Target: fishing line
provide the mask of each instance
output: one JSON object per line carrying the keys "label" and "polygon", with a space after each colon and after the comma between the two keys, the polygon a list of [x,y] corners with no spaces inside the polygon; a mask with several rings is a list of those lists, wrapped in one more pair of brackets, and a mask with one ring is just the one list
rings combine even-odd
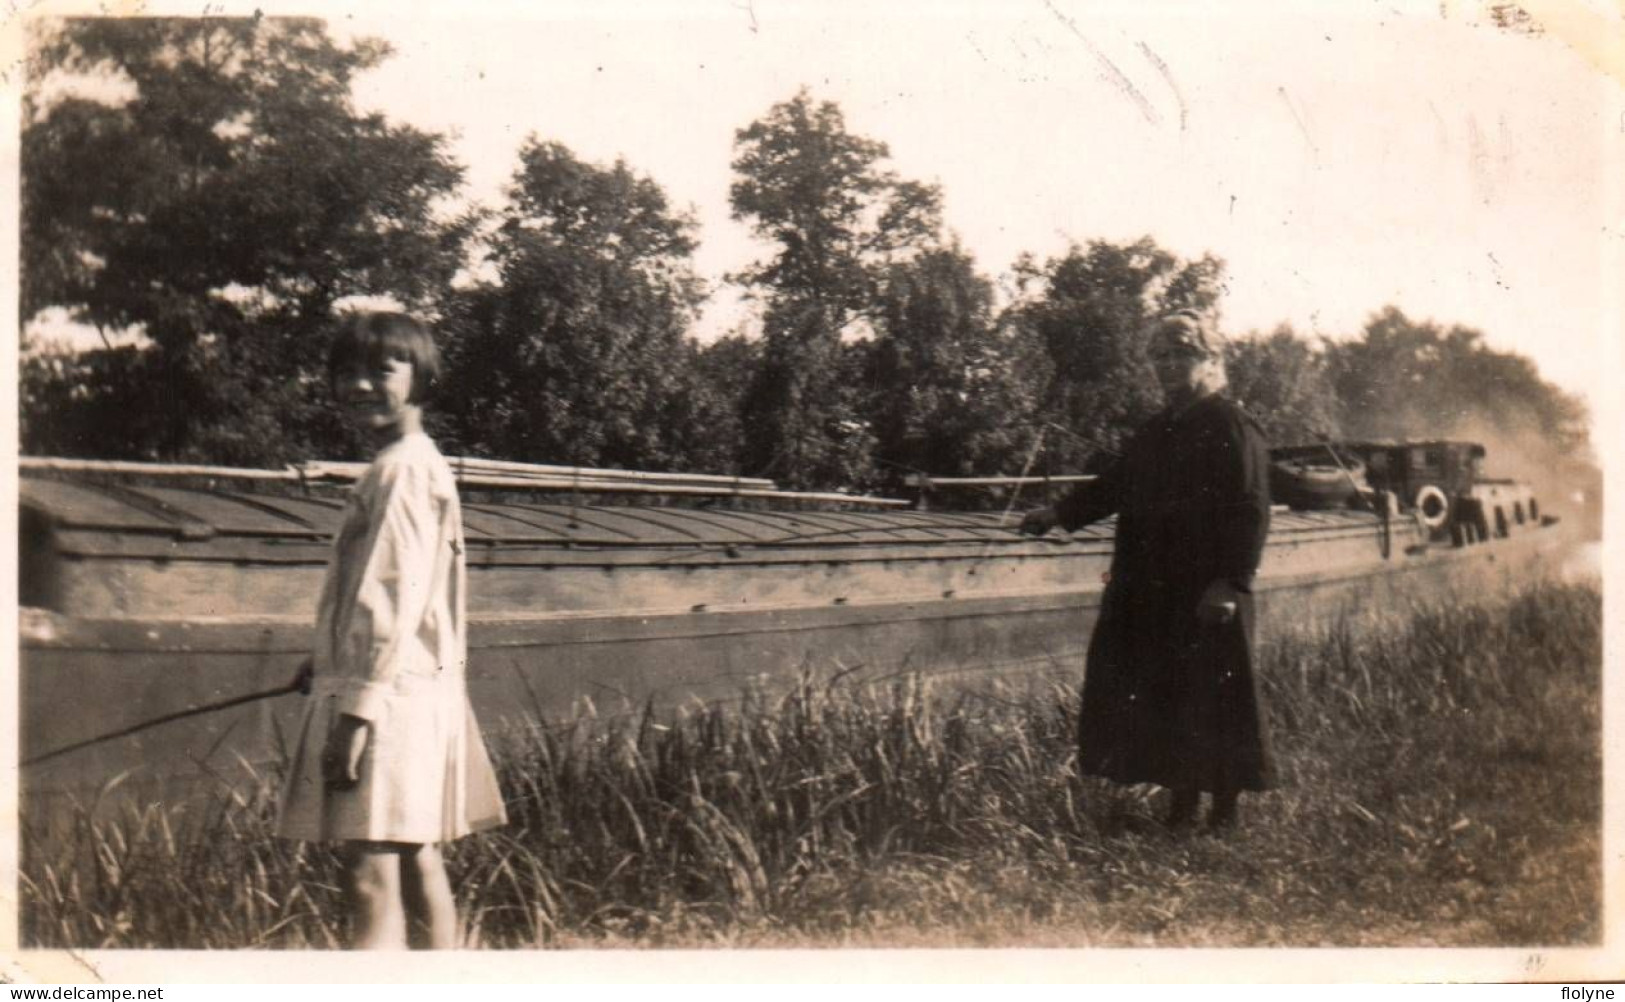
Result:
{"label": "fishing line", "polygon": [[1091,450],[1101,452],[1113,457],[1121,458],[1121,452],[1110,448],[1071,431],[1060,425],[1052,422],[1044,422],[1041,427],[1054,430],[1082,445],[1088,446]]}
{"label": "fishing line", "polygon": [[[1026,478],[1032,466],[1042,449],[1047,428],[1040,427],[1039,432],[1022,468],[1010,499],[1000,516],[997,528],[1005,529],[1010,514],[1018,500]],[[999,540],[995,537],[988,539],[983,548],[983,552],[971,563],[967,573],[973,573],[980,565],[988,559],[995,543]],[[1019,527],[1015,530],[1017,535],[1021,535]]]}
{"label": "fishing line", "polygon": [[1000,527],[1005,524],[1018,499],[1026,478],[1032,466],[1043,447],[1044,437],[1047,432],[1048,427],[1041,427],[1033,447],[1030,451],[1018,477],[1018,481],[1012,493],[1010,500],[1000,518]]}

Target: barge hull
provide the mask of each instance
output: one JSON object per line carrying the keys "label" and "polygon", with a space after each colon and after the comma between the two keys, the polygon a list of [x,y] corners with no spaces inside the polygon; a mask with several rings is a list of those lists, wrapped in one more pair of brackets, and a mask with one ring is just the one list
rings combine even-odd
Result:
{"label": "barge hull", "polygon": [[[807,675],[825,685],[862,686],[921,673],[967,689],[1082,678],[1084,654],[1099,606],[1105,555],[1090,547],[1066,560],[1076,587],[900,600],[879,598],[755,607],[701,605],[626,615],[587,612],[478,615],[471,620],[469,683],[475,708],[494,745],[539,718],[638,713],[738,698],[751,688],[771,695]],[[123,796],[178,798],[191,791],[250,788],[278,768],[298,727],[303,697],[292,694],[179,720],[53,758],[50,752],[174,712],[286,684],[310,648],[310,623],[301,617],[246,619],[217,618],[77,617],[33,608],[24,611],[20,709],[25,791],[87,800],[116,776]],[[1428,546],[1406,538],[1390,539],[1389,557],[1378,559],[1375,530],[1341,535],[1344,544],[1275,541],[1257,584],[1261,641],[1342,618],[1402,614],[1414,605],[1463,601],[1515,585],[1555,568],[1567,541],[1555,526],[1463,548]]]}

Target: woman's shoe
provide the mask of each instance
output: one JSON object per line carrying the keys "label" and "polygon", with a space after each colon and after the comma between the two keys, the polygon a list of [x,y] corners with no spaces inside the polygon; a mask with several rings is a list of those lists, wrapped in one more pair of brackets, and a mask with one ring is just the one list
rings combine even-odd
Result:
{"label": "woman's shoe", "polygon": [[1217,833],[1232,830],[1238,826],[1238,807],[1239,795],[1235,793],[1215,793],[1212,806],[1207,817],[1206,827],[1208,831]]}
{"label": "woman's shoe", "polygon": [[1199,792],[1194,790],[1189,791],[1177,790],[1173,792],[1169,808],[1163,820],[1164,826],[1170,829],[1186,828],[1194,822],[1199,804]]}

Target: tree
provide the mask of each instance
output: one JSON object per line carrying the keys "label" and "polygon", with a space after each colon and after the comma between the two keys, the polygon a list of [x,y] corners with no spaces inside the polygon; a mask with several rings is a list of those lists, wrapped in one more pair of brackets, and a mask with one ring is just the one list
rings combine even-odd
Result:
{"label": "tree", "polygon": [[1218,298],[1224,263],[1210,256],[1186,263],[1146,238],[1124,246],[1095,240],[1041,266],[1027,258],[1017,262],[1016,271],[1022,298],[1011,307],[1009,321],[1046,356],[1045,372],[1033,377],[1045,380],[1036,417],[1051,431],[1042,466],[1051,472],[1075,471],[1119,451],[1129,434],[1161,405],[1161,396],[1145,355],[1144,332],[1153,318],[1178,307],[1211,310]]}
{"label": "tree", "polygon": [[694,401],[687,368],[695,359],[684,333],[705,293],[690,264],[696,225],[690,215],[673,211],[662,188],[619,161],[607,168],[583,162],[562,145],[532,138],[525,145],[489,248],[498,281],[462,293],[445,326],[454,333],[447,401],[453,410],[452,435],[466,451],[521,460],[591,466],[668,467],[688,458],[672,435],[693,433],[680,410]]}
{"label": "tree", "polygon": [[940,195],[935,187],[901,179],[881,166],[890,153],[885,144],[848,133],[841,110],[831,102],[815,103],[805,89],[736,134],[731,203],[734,218],[749,222],[756,234],[778,246],[774,257],[736,277],[765,299],[763,361],[745,402],[746,468],[797,487],[853,486],[872,477],[868,451],[873,441],[855,391],[859,359],[842,338],[872,314],[877,284],[885,267],[933,243],[940,228]]}
{"label": "tree", "polygon": [[1342,412],[1342,423],[1349,434],[1368,437],[1439,437],[1493,429],[1505,434],[1536,437],[1546,444],[1541,448],[1556,455],[1581,453],[1589,447],[1588,415],[1581,402],[1541,379],[1535,366],[1524,356],[1496,351],[1485,345],[1481,332],[1467,328],[1415,322],[1390,305],[1371,317],[1358,338],[1334,344],[1328,350],[1329,370]]}
{"label": "tree", "polygon": [[1389,305],[1371,317],[1358,337],[1327,346],[1328,371],[1337,396],[1344,433],[1352,437],[1411,439],[1466,438],[1488,446],[1488,469],[1495,474],[1516,476],[1548,489],[1542,499],[1562,503],[1569,492],[1579,488],[1595,499],[1600,481],[1589,439],[1589,414],[1581,401],[1542,379],[1532,361],[1515,353],[1497,351],[1486,345],[1479,330],[1410,320],[1400,309]]}
{"label": "tree", "polygon": [[141,456],[147,443],[157,438],[161,430],[154,427],[154,416],[161,413],[164,382],[155,364],[156,353],[125,347],[76,351],[54,344],[32,345],[25,342],[19,354],[19,412],[22,441],[37,455],[73,455],[88,442],[96,442],[98,456]]}
{"label": "tree", "polygon": [[734,219],[748,220],[758,235],[780,246],[774,259],[742,274],[743,282],[771,292],[792,295],[829,310],[842,326],[869,307],[876,270],[901,254],[933,242],[940,228],[940,193],[936,187],[901,179],[880,165],[890,154],[885,143],[849,134],[840,108],[832,102],[815,103],[804,89],[792,99],[774,106],[764,118],[736,133],[735,181],[729,191]]}
{"label": "tree", "polygon": [[668,424],[674,453],[680,457],[683,468],[708,473],[741,474],[744,435],[742,421],[744,396],[761,361],[761,342],[736,335],[724,336],[702,347],[690,341],[691,361],[684,368],[684,381]]}
{"label": "tree", "polygon": [[[442,138],[354,113],[348,88],[353,77],[389,55],[382,42],[335,45],[319,21],[306,19],[117,19],[49,21],[33,41],[21,144],[23,317],[56,306],[84,325],[145,333],[151,347],[116,349],[125,357],[115,364],[95,363],[106,377],[92,395],[40,391],[31,398],[54,408],[31,416],[25,448],[50,447],[75,453],[266,464],[345,448],[346,439],[325,404],[321,361],[335,302],[347,296],[388,296],[412,309],[427,310],[461,265],[471,220],[447,217],[444,200],[461,184],[461,169],[444,154]],[[53,96],[44,85],[58,71],[124,85],[121,97]],[[140,437],[115,423],[86,422],[72,410],[119,407],[120,400],[141,402]],[[78,428],[71,440],[51,429]]]}
{"label": "tree", "polygon": [[924,252],[917,258],[890,266],[879,293],[876,329],[869,360],[869,420],[877,438],[876,453],[884,478],[894,484],[908,471],[947,476],[1020,472],[1021,455],[1029,454],[1035,439],[1032,388],[1020,378],[1025,370],[1015,355],[1021,343],[995,322],[992,283],[976,272],[972,258],[958,246]]}
{"label": "tree", "polygon": [[772,476],[781,486],[797,489],[867,488],[873,476],[873,436],[864,418],[860,391],[863,369],[863,350],[838,338],[826,311],[791,297],[773,302],[765,314],[762,356],[742,403],[744,469],[748,474]]}
{"label": "tree", "polygon": [[1282,325],[1266,337],[1232,341],[1228,346],[1226,362],[1230,396],[1245,406],[1259,421],[1272,445],[1308,444],[1341,437],[1337,399],[1328,371],[1326,354],[1313,343],[1298,336],[1289,325]]}

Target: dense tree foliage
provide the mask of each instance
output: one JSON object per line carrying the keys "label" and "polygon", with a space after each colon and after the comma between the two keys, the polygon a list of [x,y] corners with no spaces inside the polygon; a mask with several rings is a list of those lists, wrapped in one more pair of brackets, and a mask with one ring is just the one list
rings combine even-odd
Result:
{"label": "dense tree foliage", "polygon": [[843,341],[830,311],[790,296],[770,303],[765,310],[761,355],[742,401],[742,458],[746,474],[771,477],[782,485],[802,489],[866,487],[873,474],[873,435],[862,410],[864,401],[860,391],[864,355],[862,347]]}
{"label": "dense tree foliage", "polygon": [[673,420],[673,450],[684,458],[680,467],[697,472],[742,474],[741,451],[744,435],[742,424],[745,396],[761,363],[762,341],[736,334],[722,337],[702,346],[690,342],[683,392],[680,396],[680,420]]}
{"label": "dense tree foliage", "polygon": [[997,321],[992,283],[976,271],[974,261],[962,248],[952,245],[890,266],[880,287],[867,378],[868,416],[877,438],[876,457],[882,481],[895,485],[907,472],[947,476],[1020,472],[1018,457],[1031,453],[1036,438],[1031,367],[1018,356],[1023,343]]}
{"label": "dense tree foliage", "polygon": [[74,351],[50,344],[22,354],[19,360],[19,424],[25,451],[38,454],[107,457],[148,457],[165,430],[157,424],[166,410],[164,395],[168,392],[157,352],[127,347]]}
{"label": "dense tree foliage", "polygon": [[738,277],[765,301],[762,360],[744,404],[744,459],[747,470],[796,486],[858,485],[872,478],[872,439],[858,391],[862,358],[844,340],[858,320],[870,320],[884,269],[934,242],[940,227],[940,195],[934,187],[900,179],[882,165],[889,153],[885,144],[850,134],[836,104],[815,102],[804,90],[737,133],[730,196],[735,218],[749,222],[757,235],[777,245],[775,256]]}
{"label": "dense tree foliage", "polygon": [[[33,376],[74,380],[74,388],[38,386],[33,397],[63,401],[68,407],[34,414],[27,425],[29,449],[254,463],[278,462],[340,437],[321,407],[321,358],[334,301],[348,295],[385,295],[422,309],[461,266],[468,221],[443,215],[440,201],[458,188],[462,172],[445,155],[441,138],[354,112],[349,91],[351,78],[388,55],[382,43],[337,46],[317,20],[121,18],[46,22],[34,50],[22,138],[22,304],[24,319],[53,306],[96,328],[140,331],[153,346],[120,348],[93,364],[100,378],[84,381],[83,366],[35,368]],[[46,89],[52,74],[96,78],[112,98]],[[97,409],[140,414],[141,433],[85,416]]]}
{"label": "dense tree foliage", "polygon": [[1227,348],[1227,369],[1230,395],[1245,406],[1259,421],[1269,442],[1279,445],[1308,444],[1341,437],[1338,403],[1328,369],[1327,353],[1321,346],[1297,335],[1289,326],[1283,325],[1267,336],[1232,340]]}
{"label": "dense tree foliage", "polygon": [[1530,433],[1544,439],[1559,454],[1584,449],[1587,438],[1585,409],[1578,401],[1542,380],[1532,363],[1523,356],[1491,350],[1478,330],[1413,321],[1392,305],[1372,316],[1359,336],[1331,346],[1329,353],[1330,370],[1345,432],[1358,436],[1455,435],[1497,426],[1509,433]]}
{"label": "dense tree foliage", "polygon": [[1478,441],[1490,447],[1490,470],[1557,484],[1598,496],[1601,484],[1589,443],[1589,413],[1581,401],[1542,379],[1534,365],[1522,355],[1490,349],[1479,330],[1414,321],[1391,305],[1372,316],[1359,336],[1327,345],[1327,362],[1343,432],[1350,437],[1403,438],[1459,438]]}
{"label": "dense tree foliage", "polygon": [[[25,343],[18,386],[26,452],[261,465],[361,451],[328,408],[322,361],[336,313],[350,297],[385,297],[436,322],[449,363],[430,428],[451,451],[541,462],[750,473],[802,488],[898,487],[902,474],[1076,473],[1108,458],[1161,401],[1144,354],[1144,329],[1158,313],[1185,306],[1216,312],[1225,266],[1211,255],[1184,261],[1152,241],[1088,241],[1042,263],[1023,255],[1003,294],[942,225],[940,191],[891,171],[885,143],[851,133],[838,106],[801,91],[735,133],[731,211],[771,250],[738,276],[762,333],[700,344],[691,337],[706,290],[691,266],[699,228],[656,183],[624,162],[595,165],[541,136],[526,140],[502,204],[486,209],[459,207],[461,168],[447,156],[445,138],[354,111],[351,82],[390,54],[382,42],[335,43],[313,19],[44,19],[31,40],[21,148],[22,318],[64,316],[105,333],[94,351]],[[1288,327],[1231,342],[1231,387],[1279,444],[1338,437],[1471,437],[1524,462],[1515,472],[1576,471],[1591,461],[1585,407],[1542,379],[1526,357],[1490,349],[1478,331],[1415,321],[1387,306],[1353,337],[1306,340]]]}
{"label": "dense tree foliage", "polygon": [[1187,263],[1145,237],[1127,246],[1095,240],[1041,266],[1027,258],[1017,264],[1024,299],[1011,307],[1011,323],[1041,348],[1047,361],[1039,402],[1039,418],[1051,431],[1043,466],[1052,472],[1079,468],[1102,455],[1115,455],[1133,429],[1161,405],[1161,398],[1144,352],[1146,327],[1158,315],[1177,308],[1211,309],[1218,297],[1224,264],[1211,256]]}
{"label": "dense tree foliage", "polygon": [[442,404],[462,451],[522,461],[653,468],[680,464],[690,458],[674,447],[672,435],[693,434],[686,366],[692,356],[685,335],[704,292],[690,265],[696,226],[690,215],[673,211],[661,187],[619,162],[605,168],[580,161],[563,145],[531,139],[526,145],[490,242],[489,258],[497,278],[455,295],[443,325],[452,365]]}
{"label": "dense tree foliage", "polygon": [[778,245],[774,258],[742,274],[742,282],[765,291],[792,296],[831,310],[833,320],[842,325],[869,311],[878,269],[935,241],[940,229],[940,192],[933,186],[902,179],[882,166],[890,151],[884,143],[849,134],[839,107],[832,102],[815,102],[805,89],[736,134],[733,186],[729,190],[734,217],[749,222],[758,235]]}

